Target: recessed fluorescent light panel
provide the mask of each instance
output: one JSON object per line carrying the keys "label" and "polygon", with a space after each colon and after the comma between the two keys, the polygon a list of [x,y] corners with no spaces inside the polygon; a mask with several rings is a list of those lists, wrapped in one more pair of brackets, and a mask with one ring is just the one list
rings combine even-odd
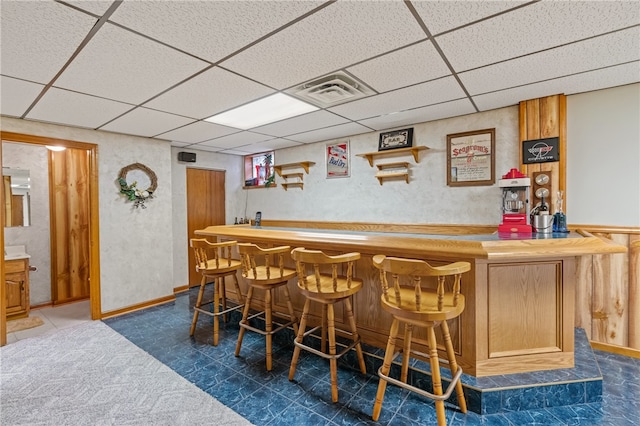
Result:
{"label": "recessed fluorescent light panel", "polygon": [[320,109],[319,108],[281,93],[277,93],[272,95],[242,106],[208,118],[205,121],[245,130],[300,115],[313,111]]}

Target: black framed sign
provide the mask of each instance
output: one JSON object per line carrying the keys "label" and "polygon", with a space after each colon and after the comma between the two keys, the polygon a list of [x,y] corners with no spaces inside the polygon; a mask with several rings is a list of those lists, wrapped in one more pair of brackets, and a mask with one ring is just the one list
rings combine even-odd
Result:
{"label": "black framed sign", "polygon": [[522,154],[523,152],[523,164],[528,164],[550,162],[555,162],[559,161],[559,137],[552,138],[549,138],[533,140],[523,141]]}
{"label": "black framed sign", "polygon": [[404,129],[381,133],[379,139],[379,144],[378,151],[388,150],[393,149],[410,147],[412,146],[413,132],[413,128],[407,128],[409,129]]}

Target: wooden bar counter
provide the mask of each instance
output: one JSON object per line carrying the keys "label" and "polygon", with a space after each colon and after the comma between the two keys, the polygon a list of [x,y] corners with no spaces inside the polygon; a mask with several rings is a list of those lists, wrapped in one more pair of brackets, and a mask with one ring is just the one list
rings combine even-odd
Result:
{"label": "wooden bar counter", "polygon": [[[365,343],[380,348],[385,348],[392,317],[380,308],[380,287],[378,274],[370,259],[377,254],[423,259],[435,265],[458,261],[469,261],[473,268],[462,278],[462,292],[466,298],[466,308],[459,320],[449,323],[459,362],[466,373],[477,377],[574,367],[574,322],[576,258],[583,255],[596,254],[623,253],[627,248],[586,233],[553,234],[543,238],[537,235],[498,235],[494,227],[476,226],[397,225],[329,222],[263,221],[261,227],[246,225],[212,226],[194,233],[211,239],[252,242],[265,247],[279,245],[322,250],[330,254],[358,251],[362,254],[355,273],[365,281],[364,288],[354,296],[354,308],[358,330]],[[304,300],[297,290],[295,282],[289,282],[289,288],[296,311],[301,312]],[[343,312],[336,311],[336,321],[344,327]],[[276,304],[286,313],[286,306],[283,300],[276,300]],[[315,321],[319,321],[319,312],[311,313],[316,315]],[[425,336],[415,333],[418,339]]]}

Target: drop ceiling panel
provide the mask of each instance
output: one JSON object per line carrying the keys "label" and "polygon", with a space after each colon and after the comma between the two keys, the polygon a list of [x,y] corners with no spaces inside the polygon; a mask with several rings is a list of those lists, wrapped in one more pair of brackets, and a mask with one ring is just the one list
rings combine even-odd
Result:
{"label": "drop ceiling panel", "polygon": [[238,130],[229,127],[207,122],[199,121],[183,127],[159,135],[159,137],[170,140],[174,142],[180,142],[192,144],[238,132]]}
{"label": "drop ceiling panel", "polygon": [[218,67],[214,67],[163,94],[149,102],[145,106],[198,119],[207,118],[215,114],[276,92],[272,89]]}
{"label": "drop ceiling panel", "polygon": [[520,101],[562,93],[567,95],[629,84],[638,82],[640,74],[640,62],[636,62],[602,69],[538,83],[472,97],[480,110],[484,111],[510,105],[517,105]]}
{"label": "drop ceiling panel", "polygon": [[202,145],[221,148],[223,149],[240,147],[262,141],[272,139],[272,137],[258,134],[247,131],[244,131],[228,135],[218,138],[202,142],[195,147]]}
{"label": "drop ceiling panel", "polygon": [[412,4],[431,33],[435,35],[505,11],[529,2],[529,0],[523,1],[511,1],[414,1]]}
{"label": "drop ceiling panel", "polygon": [[404,126],[409,126],[413,124],[474,113],[475,109],[468,99],[461,99],[455,101],[409,110],[394,114],[385,115],[358,121],[362,124],[376,130],[382,130],[396,128]]}
{"label": "drop ceiling panel", "polygon": [[258,133],[281,137],[310,130],[342,124],[349,120],[324,110],[320,110],[267,125],[254,128],[252,130]]}
{"label": "drop ceiling panel", "polygon": [[106,23],[56,82],[57,86],[125,102],[138,104],[186,78],[205,67],[206,63],[132,33]]}
{"label": "drop ceiling panel", "polygon": [[0,114],[18,117],[22,116],[45,86],[38,84],[3,76],[0,78],[0,85],[2,94],[0,106]]}
{"label": "drop ceiling panel", "polygon": [[466,96],[456,80],[452,77],[446,77],[440,79],[418,85],[405,88],[341,105],[329,109],[330,111],[353,120],[359,120],[386,114],[394,113],[409,109],[416,108],[453,100]]}
{"label": "drop ceiling panel", "polygon": [[349,68],[347,70],[362,81],[366,81],[369,86],[379,92],[384,92],[431,80],[451,74],[450,70],[430,41],[425,41],[373,59]]}
{"label": "drop ceiling panel", "polygon": [[320,1],[288,2],[248,1],[126,1],[114,13],[112,17],[113,21],[210,62],[216,62],[324,3]]}
{"label": "drop ceiling panel", "polygon": [[368,132],[372,130],[357,123],[347,123],[345,124],[339,125],[327,128],[320,129],[313,131],[290,136],[287,138],[302,143],[311,143],[330,140]]}
{"label": "drop ceiling panel", "polygon": [[329,73],[352,64],[406,45],[425,38],[426,36],[403,2],[337,2],[246,50],[226,61],[222,65],[241,74],[245,75],[278,89],[283,89]]}
{"label": "drop ceiling panel", "polygon": [[107,11],[114,1],[106,0],[66,0],[66,2],[86,11],[92,13],[96,15],[101,16]]}
{"label": "drop ceiling panel", "polygon": [[278,138],[268,140],[259,142],[249,145],[244,146],[237,149],[248,154],[253,154],[270,151],[274,150],[287,148],[301,145],[301,143],[295,142],[290,140]]}
{"label": "drop ceiling panel", "polygon": [[51,80],[67,61],[80,44],[95,23],[96,19],[83,13],[53,2],[32,1],[2,1],[1,10],[2,22],[0,26],[2,45],[0,67],[1,73],[6,76],[11,76],[46,84]]}
{"label": "drop ceiling panel", "polygon": [[550,48],[590,37],[596,34],[639,24],[638,2],[617,2],[607,1],[599,2],[581,1],[553,2],[538,2],[497,17],[439,36],[436,40],[454,68],[458,72]]}
{"label": "drop ceiling panel", "polygon": [[131,109],[132,105],[60,89],[50,88],[43,97],[28,114],[26,118],[94,129],[98,127]]}
{"label": "drop ceiling panel", "polygon": [[469,92],[473,95],[531,83],[610,66],[640,60],[640,26],[630,29],[594,38],[504,62],[459,74],[461,80]]}
{"label": "drop ceiling panel", "polygon": [[149,109],[143,108],[138,108],[120,117],[100,128],[100,130],[104,130],[147,137],[152,137],[193,122],[193,120],[183,117]]}

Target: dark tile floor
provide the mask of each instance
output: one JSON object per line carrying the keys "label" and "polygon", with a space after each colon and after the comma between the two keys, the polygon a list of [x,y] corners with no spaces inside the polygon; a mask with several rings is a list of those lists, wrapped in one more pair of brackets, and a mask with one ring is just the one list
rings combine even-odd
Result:
{"label": "dark tile floor", "polygon": [[[235,357],[234,352],[239,327],[236,321],[221,326],[220,343],[216,348],[212,346],[212,326],[210,318],[201,316],[195,336],[190,338],[189,333],[194,295],[194,291],[178,295],[175,302],[103,321],[109,326],[218,400],[235,410],[256,425],[353,425],[364,424],[407,425],[436,425],[434,405],[431,401],[391,385],[387,387],[380,422],[373,422],[370,417],[378,380],[371,367],[366,377],[342,363],[338,373],[340,399],[338,403],[331,403],[328,362],[303,350],[294,381],[288,381],[288,370],[293,348],[288,335],[274,341],[274,363],[272,372],[265,371],[264,356],[264,337],[250,332],[246,333],[240,357]],[[637,425],[640,418],[640,360],[598,351],[594,351],[603,377],[603,391],[602,402],[551,408],[480,415],[473,412],[463,414],[454,406],[447,406],[447,420],[449,425]]]}

